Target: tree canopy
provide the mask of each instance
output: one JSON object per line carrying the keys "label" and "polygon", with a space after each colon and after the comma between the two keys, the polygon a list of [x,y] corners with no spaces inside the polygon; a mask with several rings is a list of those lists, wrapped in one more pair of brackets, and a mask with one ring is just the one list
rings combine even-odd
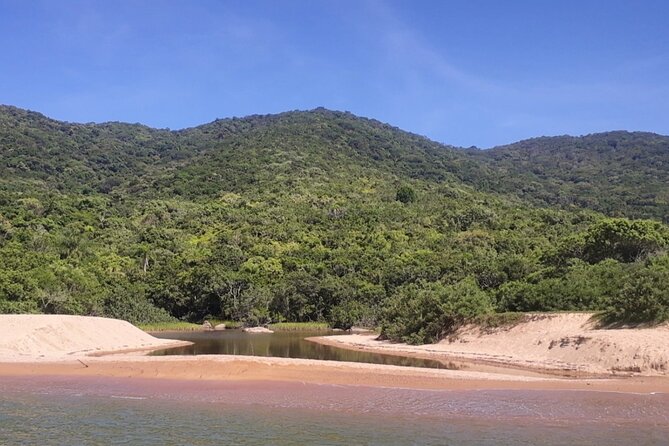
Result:
{"label": "tree canopy", "polygon": [[[216,121],[193,129],[170,131],[120,123],[76,124],[56,122],[36,113],[9,107],[0,108],[0,311],[109,315],[140,323],[174,318],[195,321],[211,316],[258,324],[274,321],[327,321],[344,329],[357,324],[380,325],[388,338],[413,342],[434,341],[463,320],[493,311],[602,310],[616,318],[667,318],[662,276],[667,256],[667,226],[657,220],[612,218],[587,208],[557,206],[491,186],[507,167],[502,163],[497,172],[475,152],[444,146],[375,121],[323,109]],[[650,138],[649,144],[662,144],[662,138]],[[651,216],[663,212],[658,204]]]}

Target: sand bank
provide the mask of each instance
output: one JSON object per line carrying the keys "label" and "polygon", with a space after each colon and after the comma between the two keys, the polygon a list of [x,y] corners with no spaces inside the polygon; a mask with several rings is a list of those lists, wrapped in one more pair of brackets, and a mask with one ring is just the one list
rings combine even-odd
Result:
{"label": "sand bank", "polygon": [[144,332],[125,321],[106,318],[63,315],[0,315],[0,361],[27,361],[56,360],[69,357],[90,356],[124,352],[154,350],[191,344],[189,342],[158,339]]}
{"label": "sand bank", "polygon": [[564,379],[495,374],[482,372],[445,370],[327,361],[274,358],[244,357],[209,355],[208,356],[150,357],[111,356],[86,358],[66,361],[30,363],[0,363],[0,376],[77,376],[94,378],[159,379],[198,381],[255,382],[295,382],[300,383],[443,390],[475,390],[479,389],[528,390],[580,390],[649,393],[656,392],[669,393],[669,382],[666,378],[650,377],[611,379]]}
{"label": "sand bank", "polygon": [[[138,351],[180,345],[184,342],[156,339],[125,322],[111,319],[68,316],[0,316],[0,376],[70,376],[77,377],[175,380],[247,382],[287,382],[424,389],[462,390],[481,389],[530,389],[543,390],[558,389],[633,392],[669,392],[669,378],[645,376],[615,379],[570,379],[514,373],[494,373],[472,370],[443,370],[356,363],[294,359],[211,355],[199,356],[150,357],[141,355]],[[325,339],[323,342],[343,339],[345,345],[356,348],[393,349],[409,349],[409,346],[390,345],[378,346],[371,336],[352,335]],[[444,348],[437,346],[422,346],[422,349]],[[357,348],[351,338],[360,343]]]}
{"label": "sand bank", "polygon": [[376,340],[377,335],[363,334],[309,338],[315,342],[344,348],[433,359],[444,362],[461,361],[578,377],[628,375],[669,376],[669,325],[665,324],[657,327],[626,329],[597,329],[590,313],[565,313],[561,314],[540,314],[528,316],[527,320],[514,326],[483,330],[474,326],[466,326],[450,337],[437,344],[415,346]]}

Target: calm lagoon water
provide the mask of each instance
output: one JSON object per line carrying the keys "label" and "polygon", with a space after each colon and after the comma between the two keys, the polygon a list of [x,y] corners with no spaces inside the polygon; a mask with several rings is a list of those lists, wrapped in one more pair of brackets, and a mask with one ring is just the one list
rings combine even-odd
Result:
{"label": "calm lagoon water", "polygon": [[669,395],[639,395],[587,392],[517,391],[425,391],[344,386],[269,383],[181,382],[165,380],[54,377],[50,378],[16,378],[0,380],[0,445],[214,445],[225,444],[248,445],[489,445],[493,446],[510,445],[669,445]]}
{"label": "calm lagoon water", "polygon": [[194,342],[192,346],[173,348],[152,353],[152,355],[195,355],[212,354],[264,356],[358,362],[393,365],[436,368],[447,368],[451,369],[467,367],[463,364],[449,363],[442,363],[438,361],[347,350],[306,341],[305,338],[313,336],[326,336],[339,334],[342,332],[326,331],[280,331],[269,334],[253,334],[245,333],[240,330],[227,330],[225,331],[191,332],[159,332],[152,335],[162,338],[184,340]]}

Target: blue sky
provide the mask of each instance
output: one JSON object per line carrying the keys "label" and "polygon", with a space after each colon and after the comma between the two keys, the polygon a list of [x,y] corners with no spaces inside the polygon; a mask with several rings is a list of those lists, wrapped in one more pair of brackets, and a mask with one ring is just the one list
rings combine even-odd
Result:
{"label": "blue sky", "polygon": [[489,147],[541,135],[582,134],[615,129],[641,130],[669,134],[669,1],[566,0],[500,1],[467,0],[413,1],[344,0],[204,1],[42,1],[0,0],[0,102],[38,111],[56,119],[80,122],[125,121],[175,129],[198,125],[219,118],[325,107],[374,118],[447,144]]}

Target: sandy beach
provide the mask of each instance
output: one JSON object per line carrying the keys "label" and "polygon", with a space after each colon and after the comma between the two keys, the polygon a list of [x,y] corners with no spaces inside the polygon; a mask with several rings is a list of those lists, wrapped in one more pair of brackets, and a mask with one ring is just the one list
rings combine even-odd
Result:
{"label": "sandy beach", "polygon": [[435,344],[417,346],[378,340],[376,334],[355,334],[332,337],[317,337],[308,339],[314,342],[343,348],[439,360],[443,362],[458,361],[572,377],[649,376],[669,377],[669,324],[648,328],[618,329],[598,328],[591,313],[528,314],[527,320],[516,325],[485,330],[475,326],[465,326],[447,339]]}
{"label": "sandy beach", "polygon": [[[142,355],[147,350],[182,345],[183,341],[170,341],[154,338],[126,322],[108,319],[71,316],[26,316],[2,315],[0,319],[0,376],[76,376],[139,379],[250,381],[298,382],[302,383],[455,390],[486,389],[561,389],[648,393],[655,392],[669,392],[669,379],[663,375],[620,377],[563,378],[549,375],[539,376],[535,373],[492,373],[475,369],[459,370],[442,370],[342,362],[293,359],[208,355],[202,356],[151,357]],[[337,342],[340,337],[349,348],[398,349],[409,349],[409,346],[377,344],[370,335],[352,335],[321,339],[321,342]],[[422,346],[424,350],[444,347],[447,343],[433,346]],[[412,354],[437,354],[429,351]]]}
{"label": "sandy beach", "polygon": [[459,390],[494,389],[505,390],[521,389],[528,390],[584,390],[641,393],[669,393],[669,380],[661,377],[643,377],[600,379],[578,379],[508,375],[471,371],[443,370],[355,363],[279,358],[238,357],[210,355],[206,356],[161,358],[157,357],[112,356],[29,363],[0,363],[0,376],[60,376],[107,377],[137,379],[158,379],[208,381],[213,380],[246,382],[251,381],[297,382],[301,383],[422,389]]}

